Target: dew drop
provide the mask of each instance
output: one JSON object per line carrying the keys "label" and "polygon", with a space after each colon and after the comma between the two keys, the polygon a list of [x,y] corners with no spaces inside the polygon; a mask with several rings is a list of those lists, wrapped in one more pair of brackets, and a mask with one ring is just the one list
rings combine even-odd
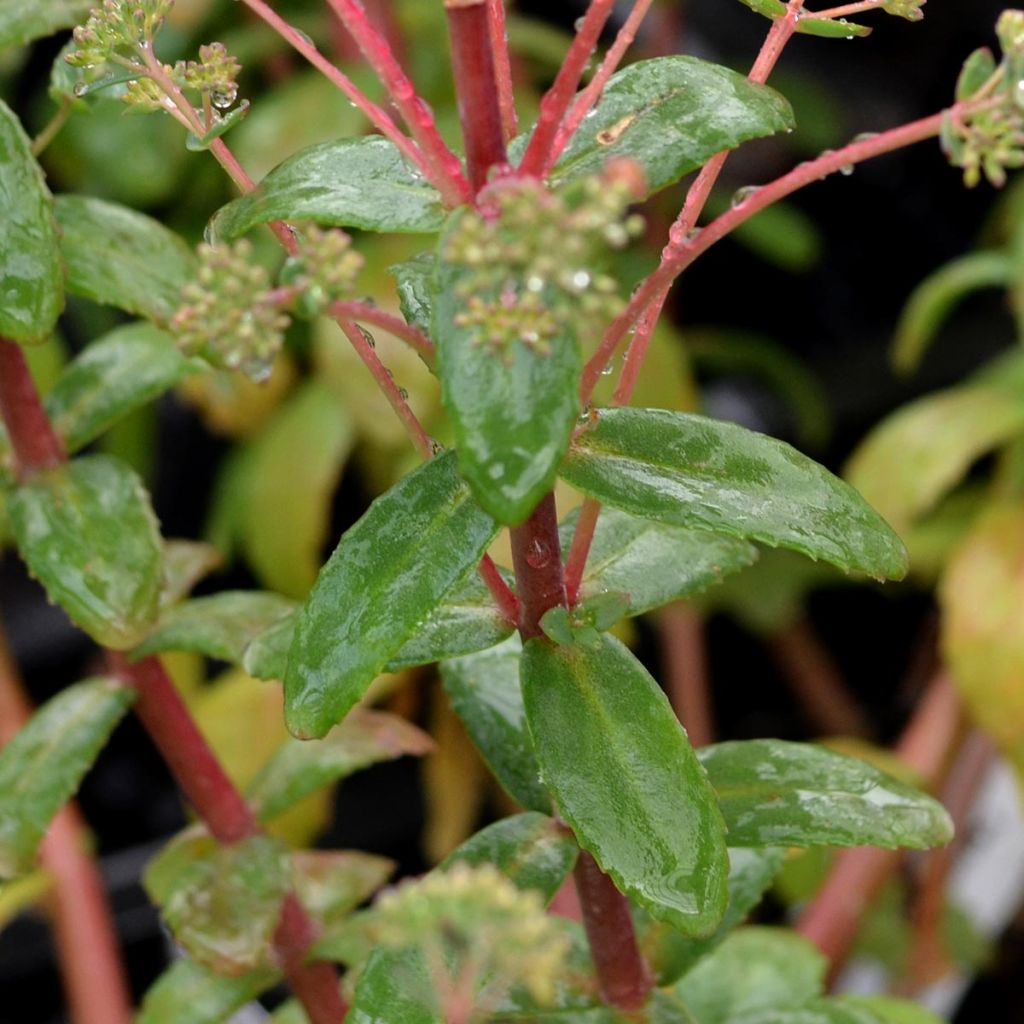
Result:
{"label": "dew drop", "polygon": [[843,176],[851,176],[854,172],[854,165],[851,163],[840,166],[839,171]]}
{"label": "dew drop", "polygon": [[614,364],[611,360],[602,368],[601,373],[602,376],[610,376],[613,372],[614,368]]}
{"label": "dew drop", "polygon": [[293,26],[293,31],[305,44],[314,49],[316,49],[316,44],[310,35],[302,30]]}
{"label": "dew drop", "polygon": [[572,288],[577,291],[582,291],[590,285],[592,278],[589,272],[581,269],[574,272],[571,278]]}
{"label": "dew drop", "polygon": [[400,397],[403,401],[408,401],[409,397],[409,393],[407,389],[403,387],[398,388],[398,393]]}
{"label": "dew drop", "polygon": [[585,23],[585,16],[580,16],[575,20],[574,25],[574,29],[577,33],[581,31]]}
{"label": "dew drop", "polygon": [[730,206],[734,208],[743,204],[759,191],[759,186],[747,186],[737,190],[733,195],[730,202]]}
{"label": "dew drop", "polygon": [[531,568],[539,570],[548,564],[551,558],[551,551],[550,546],[541,540],[536,538],[531,541],[526,554],[526,559],[527,563]]}
{"label": "dew drop", "polygon": [[374,349],[376,348],[376,344],[374,336],[365,328],[361,325],[356,324],[364,339],[369,346]]}

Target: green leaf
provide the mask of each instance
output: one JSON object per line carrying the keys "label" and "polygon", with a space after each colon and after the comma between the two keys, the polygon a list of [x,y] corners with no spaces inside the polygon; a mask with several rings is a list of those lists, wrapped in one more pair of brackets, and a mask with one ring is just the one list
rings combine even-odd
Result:
{"label": "green leaf", "polygon": [[885,996],[859,996],[847,995],[839,998],[835,1001],[846,1007],[866,1010],[873,1014],[881,1024],[943,1024],[941,1018],[923,1006],[906,1000]]}
{"label": "green leaf", "polygon": [[388,269],[397,281],[397,290],[401,311],[407,323],[430,335],[432,328],[433,282],[437,266],[436,255],[432,252],[427,252],[401,263],[392,266]]}
{"label": "green leaf", "polygon": [[893,1016],[889,1009],[889,1016],[884,1016],[886,1009],[876,1003],[865,1003],[861,998],[843,997],[815,999],[799,1007],[785,1008],[754,1012],[736,1019],[735,1024],[920,1024],[934,1024],[934,1017],[930,1014],[923,1018]]}
{"label": "green leaf", "polygon": [[[840,38],[849,39],[855,36],[867,36],[872,32],[871,28],[850,22],[843,18],[835,20],[815,18],[806,15],[797,22],[796,31],[806,34],[826,38]],[[739,0],[748,8],[772,20],[785,16],[787,12],[786,4],[780,0]]]}
{"label": "green leaf", "polygon": [[65,367],[44,403],[51,420],[71,452],[79,450],[136,409],[148,403],[175,385],[194,369],[194,365],[179,352],[169,335],[149,324],[135,323],[118,328],[91,344]]}
{"label": "green leaf", "polygon": [[72,796],[114,729],[132,703],[135,692],[113,679],[98,678],[72,685],[43,705],[0,752],[0,878],[12,877],[31,869],[39,845],[54,815]]}
{"label": "green leaf", "polygon": [[283,745],[248,787],[247,795],[261,822],[269,822],[311,793],[374,763],[395,759],[407,754],[420,755],[428,753],[433,747],[431,740],[415,726],[394,715],[358,709],[320,740],[303,742],[290,740]]}
{"label": "green leaf", "polygon": [[292,852],[291,858],[295,888],[302,904],[319,922],[329,922],[348,914],[385,884],[396,869],[396,863],[383,857],[357,851],[309,850]]}
{"label": "green leaf", "polygon": [[223,566],[224,556],[214,547],[205,543],[185,540],[165,540],[163,547],[163,580],[160,598],[161,607],[165,608],[177,603],[188,595],[196,584],[211,572]]}
{"label": "green leaf", "polygon": [[55,199],[55,212],[61,232],[60,247],[66,270],[66,287],[69,292],[162,323],[168,321],[181,303],[180,290],[195,275],[196,257],[182,238],[159,222],[125,206],[86,196],[62,195]]}
{"label": "green leaf", "polygon": [[134,646],[145,634],[156,615],[161,578],[161,543],[157,524],[145,489],[136,474],[122,462],[105,455],[88,455],[40,473],[13,490],[8,510],[17,546],[32,575],[43,584],[50,599],[62,607],[71,619],[101,645],[119,650]]}
{"label": "green leaf", "polygon": [[654,991],[638,1019],[638,1014],[617,1010],[607,1006],[594,1006],[566,1009],[556,1008],[548,1010],[531,1008],[527,1015],[501,1013],[495,1017],[495,1024],[512,1024],[517,1021],[523,1024],[635,1024],[640,1019],[646,1024],[698,1024],[695,1018],[673,993]]}
{"label": "green leaf", "polygon": [[595,423],[577,437],[560,473],[569,483],[597,499],[645,518],[737,536],[792,549],[850,571],[860,571],[876,578],[902,578],[907,568],[905,548],[881,517],[848,485],[787,444],[732,424],[690,414],[648,409],[601,409]]}
{"label": "green leaf", "polygon": [[544,777],[562,816],[573,829],[579,841],[624,892],[657,917],[690,934],[708,934],[719,924],[726,906],[727,861],[723,826],[713,793],[665,695],[644,668],[623,645],[605,633],[596,647],[553,647],[544,640],[530,640],[525,646],[521,667],[524,702],[529,726]]}
{"label": "green leaf", "polygon": [[[549,339],[550,349],[543,351],[516,340],[500,353],[482,340],[476,326],[459,326],[458,317],[465,302],[458,294],[459,282],[477,272],[473,267],[440,262],[433,297],[433,328],[443,402],[451,417],[460,470],[483,507],[503,524],[516,525],[526,519],[542,496],[550,490],[577,419],[579,405],[578,384],[582,363],[577,338],[569,333]],[[457,216],[448,230],[458,230]]]}
{"label": "green leaf", "polygon": [[71,27],[85,20],[94,4],[94,0],[33,0],[27,4],[24,0],[0,0],[0,50],[20,46]]}
{"label": "green leaf", "polygon": [[344,536],[322,571],[300,615],[285,674],[286,720],[295,736],[322,736],[354,707],[373,680],[445,596],[476,565],[498,530],[495,523],[477,507],[456,469],[454,455],[449,453],[430,460],[373,502],[367,512]]}
{"label": "green leaf", "polygon": [[663,922],[656,921],[637,907],[634,912],[640,947],[652,969],[659,985],[668,985],[675,981],[722,942],[756,905],[772,883],[784,860],[785,852],[777,848],[729,848],[730,868],[727,885],[729,902],[725,915],[714,934],[705,939],[696,939],[678,932]]}
{"label": "green leaf", "polygon": [[[0,99],[0,221],[4,226],[4,238],[0,253],[0,279],[4,283],[0,307],[0,336],[22,343],[40,341],[52,332],[63,306],[63,274],[58,247],[58,233],[53,211],[53,200],[47,188],[42,171],[31,152],[31,144],[15,114]],[[37,20],[31,14],[18,16],[7,10],[11,0],[0,0],[0,43],[13,32],[16,42],[20,25]],[[16,7],[32,8],[37,5],[14,0]],[[45,25],[45,15],[37,19]]]}
{"label": "green leaf", "polygon": [[527,728],[519,677],[519,666],[522,647],[516,635],[496,647],[443,663],[441,667],[442,682],[455,710],[493,773],[509,795],[524,807],[543,812],[550,811],[551,799],[540,778],[539,768]]}
{"label": "green leaf", "polygon": [[[601,510],[584,573],[580,593],[584,599],[611,591],[629,594],[629,615],[635,616],[680,598],[690,597],[720,582],[726,576],[752,564],[758,557],[757,549],[746,541],[703,531],[668,525],[634,516],[614,508],[606,507]],[[573,510],[559,526],[563,549],[568,550],[578,518],[578,510]]]}
{"label": "green leaf", "polygon": [[420,953],[414,949],[399,951],[379,949],[373,953],[359,977],[353,1000],[346,1018],[346,1024],[380,1024],[391,1021],[407,1024],[445,1024],[438,1008],[430,976]]}
{"label": "green leaf", "polygon": [[862,760],[838,754],[814,745],[776,740],[729,741],[701,749],[697,754],[715,791],[728,831],[728,842],[735,846],[844,846],[871,845],[887,848],[925,849],[946,844],[952,838],[952,824],[944,808],[931,797],[895,779]]}
{"label": "green leaf", "polygon": [[229,845],[220,845],[199,826],[176,837],[147,865],[143,879],[145,888],[162,913],[175,938],[196,961],[217,972],[236,976],[264,965],[280,913],[281,903],[290,888],[289,852],[281,841],[257,835]]}
{"label": "green leaf", "polygon": [[1012,389],[970,382],[964,385],[926,396],[896,411],[878,424],[856,450],[845,469],[845,477],[899,529],[931,510],[937,502],[963,479],[974,462],[989,451],[1024,432],[1024,396]]}
{"label": "green leaf", "polygon": [[948,263],[925,279],[909,296],[893,338],[891,354],[894,367],[902,373],[910,373],[918,367],[926,350],[954,309],[970,294],[983,288],[1006,288],[1011,284],[1013,273],[1012,259],[1003,251],[981,251],[966,255]]}
{"label": "green leaf", "polygon": [[458,862],[476,866],[483,863],[493,864],[519,888],[539,890],[543,895],[545,904],[550,903],[564,880],[572,870],[578,853],[577,845],[571,835],[551,817],[535,812],[526,812],[491,824],[466,841],[450,854],[440,866],[440,870],[446,870]]}
{"label": "green leaf", "polygon": [[711,156],[752,139],[792,129],[795,123],[789,103],[773,89],[751,83],[742,75],[721,66],[688,56],[670,56],[635,62],[612,76],[593,115],[586,118],[564,151],[550,177],[553,184],[600,173],[609,160],[625,156],[640,163],[646,175],[648,193],[656,192],[703,165]]}
{"label": "green leaf", "polygon": [[435,232],[441,228],[445,214],[439,193],[409,167],[394,144],[379,136],[364,136],[313,145],[298,152],[270,172],[253,191],[222,208],[211,221],[208,232],[215,241],[229,241],[244,234],[256,226],[274,220],[310,220],[326,225],[385,232]]}
{"label": "green leaf", "polygon": [[293,611],[295,603],[289,599],[273,593],[242,591],[224,591],[214,595],[192,599],[165,610],[151,631],[132,653],[133,658],[169,651],[194,651],[210,657],[238,664],[250,642],[272,625]]}
{"label": "green leaf", "polygon": [[223,1024],[236,1012],[278,981],[280,972],[265,968],[234,977],[218,974],[185,957],[176,961],[148,990],[136,1020],[136,1024],[180,1024],[184,1021],[194,1024]]}
{"label": "green leaf", "polygon": [[821,952],[807,940],[791,932],[776,928],[750,927],[735,931],[717,948],[690,970],[674,990],[702,1024],[722,1024],[760,1010],[797,1006],[822,993],[828,962]]}

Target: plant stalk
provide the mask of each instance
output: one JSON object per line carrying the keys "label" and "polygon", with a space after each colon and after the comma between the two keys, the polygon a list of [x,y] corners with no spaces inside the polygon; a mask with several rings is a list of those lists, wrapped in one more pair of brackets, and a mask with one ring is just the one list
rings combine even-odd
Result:
{"label": "plant stalk", "polygon": [[495,68],[505,141],[511,141],[518,131],[518,118],[515,102],[510,51],[508,44],[504,0],[488,0],[488,12],[491,37],[491,48],[494,56]]}
{"label": "plant stalk", "polygon": [[66,457],[63,443],[52,428],[33,381],[21,345],[0,337],[0,413],[9,433],[18,469],[18,477],[24,481],[40,471],[59,465]]}
{"label": "plant stalk", "polygon": [[678,718],[686,730],[692,747],[700,747],[713,743],[715,735],[715,720],[707,660],[707,654],[703,620],[695,610],[683,602],[674,602],[661,609],[658,618],[667,693]]}
{"label": "plant stalk", "polygon": [[562,565],[555,499],[550,491],[539,503],[525,523],[511,530],[511,543],[519,606],[519,629],[524,641],[544,635],[539,621],[550,608],[568,604]]}
{"label": "plant stalk", "polygon": [[452,65],[471,187],[475,196],[486,185],[489,169],[506,164],[505,128],[499,92],[488,0],[444,0],[452,49]]}

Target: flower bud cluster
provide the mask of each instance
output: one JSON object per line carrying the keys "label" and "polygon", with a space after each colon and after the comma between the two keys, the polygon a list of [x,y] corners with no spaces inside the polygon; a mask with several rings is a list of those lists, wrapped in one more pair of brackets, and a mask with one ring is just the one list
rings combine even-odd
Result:
{"label": "flower bud cluster", "polygon": [[132,58],[143,47],[151,43],[173,4],[173,0],[104,0],[102,5],[92,10],[85,24],[74,29],[73,36],[78,48],[66,56],[67,62],[74,66],[92,69],[117,59]]}
{"label": "flower bud cluster", "polygon": [[553,192],[534,179],[506,179],[491,184],[480,197],[480,210],[464,214],[443,245],[442,260],[466,269],[455,289],[464,309],[456,316],[457,325],[475,330],[479,344],[486,344],[507,357],[511,345],[518,341],[541,353],[549,353],[552,340],[571,328],[614,317],[623,306],[616,281],[601,269],[610,250],[624,248],[642,229],[641,219],[626,212],[634,195],[627,180],[589,178]]}
{"label": "flower bud cluster", "polygon": [[282,285],[293,287],[301,292],[296,311],[307,317],[322,315],[332,303],[351,293],[364,262],[363,257],[351,247],[351,236],[338,229],[324,229],[312,224],[303,231],[300,254],[286,261],[280,278]]}
{"label": "flower bud cluster", "polygon": [[[515,984],[522,983],[539,1003],[550,1002],[569,944],[566,934],[545,911],[539,892],[520,890],[490,863],[474,867],[461,863],[444,872],[435,871],[420,880],[404,883],[382,895],[373,909],[373,935],[382,945],[400,948],[415,946],[423,949],[432,968],[443,965],[447,976],[432,978],[443,1005],[446,992],[473,990],[473,982],[486,983],[490,997],[500,996]],[[468,969],[474,973],[470,979],[463,975]]]}
{"label": "flower bud cluster", "polygon": [[243,240],[233,245],[213,246],[203,244],[198,248],[199,269],[195,279],[182,290],[183,305],[173,317],[170,326],[180,348],[189,355],[200,355],[217,367],[241,371],[259,381],[269,375],[274,357],[282,347],[289,318],[281,312],[266,270],[251,261],[252,248],[248,241]]}

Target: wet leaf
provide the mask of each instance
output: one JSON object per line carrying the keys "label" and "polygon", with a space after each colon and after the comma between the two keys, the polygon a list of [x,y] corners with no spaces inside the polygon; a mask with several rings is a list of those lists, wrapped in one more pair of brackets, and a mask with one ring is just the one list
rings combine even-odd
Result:
{"label": "wet leaf", "polygon": [[444,1020],[438,1008],[430,976],[419,952],[415,948],[402,951],[379,949],[373,953],[360,975],[346,1020],[347,1024],[381,1024],[386,1021],[400,1021],[404,1024],[444,1024]]}
{"label": "wet leaf", "polygon": [[265,968],[234,977],[218,974],[187,958],[181,958],[173,963],[147,991],[135,1024],[180,1024],[186,1020],[191,1024],[222,1024],[236,1012],[278,981],[280,975],[276,970]]}
{"label": "wet leaf", "polygon": [[131,648],[142,638],[155,617],[161,579],[161,544],[158,526],[143,485],[134,472],[123,463],[106,455],[89,455],[40,473],[15,489],[9,503],[9,516],[18,547],[32,575],[43,584],[50,599],[62,607],[74,622],[103,646],[118,649]]}
{"label": "wet leaf", "polygon": [[220,845],[199,826],[177,836],[147,865],[143,880],[147,892],[159,908],[179,944],[199,963],[220,973],[237,976],[263,965],[280,915],[280,906],[291,885],[287,847],[279,841],[263,836],[254,836],[230,845]]}
{"label": "wet leaf", "polygon": [[149,324],[135,323],[118,328],[92,343],[65,367],[44,403],[51,420],[70,451],[78,450],[99,436],[133,411],[145,405],[180,382],[195,366],[178,351],[169,335]]}
{"label": "wet leaf", "polygon": [[798,1006],[820,994],[823,990],[828,961],[807,939],[779,928],[750,927],[736,930],[724,940],[720,946],[697,963],[674,989],[701,1024],[723,1024],[761,1010]]}
{"label": "wet leaf", "polygon": [[45,37],[64,29],[70,28],[85,20],[94,4],[94,0],[34,0],[30,4],[20,0],[0,0],[0,50],[22,46],[36,39]]}
{"label": "wet leaf", "polygon": [[436,456],[375,501],[359,521],[346,532],[323,570],[299,617],[285,675],[286,719],[294,735],[322,736],[352,709],[378,674],[453,587],[465,579],[497,532],[496,524],[475,504],[456,470],[453,453]]}
{"label": "wet leaf", "polygon": [[700,416],[661,410],[620,408],[601,410],[595,424],[578,436],[560,472],[569,483],[599,500],[645,518],[737,536],[795,550],[848,571],[859,571],[877,578],[902,578],[907,568],[904,546],[885,522],[850,486],[785,443],[732,424]]}
{"label": "wet leaf", "polygon": [[433,282],[437,266],[436,255],[432,252],[420,254],[412,259],[395,265],[389,268],[390,272],[396,279],[401,312],[408,323],[419,328],[429,336],[432,328]]}
{"label": "wet leaf", "polygon": [[[758,553],[754,545],[739,539],[639,518],[611,507],[601,509],[579,593],[584,600],[610,591],[629,595],[629,615],[638,615],[676,599],[692,596],[720,582],[726,576],[754,563]],[[559,526],[563,550],[568,551],[579,513],[574,509]]]}
{"label": "wet leaf", "polygon": [[320,922],[329,922],[348,914],[385,884],[398,866],[389,859],[357,851],[309,850],[293,852],[291,856],[294,881],[297,893],[304,907]]}
{"label": "wet leaf", "polygon": [[167,322],[181,303],[180,290],[195,275],[196,259],[192,250],[181,237],[155,220],[122,205],[87,196],[63,195],[55,199],[55,211],[60,230],[60,249],[66,270],[66,288],[70,293],[162,323]]}
{"label": "wet leaf", "polygon": [[164,611],[152,630],[133,652],[135,658],[168,651],[194,651],[226,662],[239,663],[250,641],[295,609],[295,602],[276,594],[254,591],[224,591],[213,595],[192,599],[176,605]]}
{"label": "wet leaf", "polygon": [[862,442],[845,468],[845,477],[899,529],[930,511],[938,501],[962,480],[976,460],[1007,441],[1024,433],[1024,396],[1013,389],[970,383],[918,399],[882,420]]}
{"label": "wet leaf", "polygon": [[248,451],[245,497],[239,509],[240,540],[249,563],[264,586],[297,599],[305,598],[316,579],[328,534],[333,496],[356,437],[349,412],[327,385],[314,379],[301,387],[276,414]]}
{"label": "wet leaf", "polygon": [[254,190],[224,207],[212,219],[208,231],[218,242],[235,239],[258,225],[274,220],[310,220],[321,224],[386,232],[435,232],[441,228],[445,214],[439,193],[410,168],[394,144],[380,136],[365,136],[313,145],[295,154],[271,171]]}
{"label": "wet leaf", "polygon": [[1019,773],[1024,773],[1024,563],[1024,515],[1017,501],[995,503],[978,518],[948,565],[939,589],[942,612],[942,649],[960,692],[975,721],[991,736]]}
{"label": "wet leaf", "polygon": [[320,740],[303,742],[290,740],[283,745],[248,788],[247,797],[254,806],[261,821],[268,822],[312,792],[372,764],[409,754],[420,756],[433,749],[429,737],[405,720],[389,714],[358,709]]}
{"label": "wet leaf", "polygon": [[737,147],[742,142],[793,128],[794,122],[790,104],[776,91],[749,82],[745,77],[729,69],[689,56],[671,56],[635,62],[611,77],[595,113],[586,118],[566,148],[551,175],[552,184],[600,173],[608,161],[623,156],[639,162],[645,173],[649,193],[656,192],[701,166],[714,154]]}
{"label": "wet leaf", "polygon": [[707,938],[698,939],[682,934],[663,922],[654,920],[642,910],[636,909],[634,915],[641,950],[654,972],[658,985],[670,985],[720,944],[747,916],[771,885],[784,860],[784,850],[776,848],[763,847],[749,849],[729,848],[728,905],[725,915],[714,934]]}
{"label": "wet leaf", "polygon": [[[804,17],[797,22],[796,31],[819,37],[851,39],[855,36],[867,36],[872,30],[868,27],[850,22],[843,18],[835,20]],[[786,4],[781,0],[740,0],[746,7],[772,20],[785,16],[787,12]]]}
{"label": "wet leaf", "polygon": [[23,873],[32,867],[39,846],[53,816],[72,796],[112,732],[132,703],[134,692],[113,679],[97,678],[73,685],[44,704],[0,752],[0,878],[9,878]]}
{"label": "wet leaf", "polygon": [[735,846],[847,846],[872,845],[887,848],[925,849],[946,844],[952,837],[952,824],[944,808],[931,797],[883,773],[866,762],[810,744],[774,740],[729,741],[701,749],[697,754],[715,791],[728,831],[728,842]]}
{"label": "wet leaf", "polygon": [[[53,211],[53,201],[45,183],[43,173],[31,152],[31,144],[15,114],[0,99],[0,220],[4,225],[4,240],[0,252],[0,336],[22,343],[40,341],[50,334],[63,307],[63,275],[58,247],[58,233]],[[27,6],[20,0],[0,0],[0,49],[4,49],[4,40],[19,41],[26,32],[31,36],[33,22],[40,33],[49,32],[45,13],[15,14],[13,9]]]}
{"label": "wet leaf", "polygon": [[[548,339],[544,350],[514,339],[501,352],[482,342],[477,326],[459,326],[458,317],[466,301],[458,295],[460,283],[478,272],[475,267],[439,261],[433,296],[433,323],[431,336],[435,339],[443,402],[451,417],[460,470],[483,508],[505,525],[516,525],[525,520],[542,496],[551,489],[578,415],[578,383],[582,365],[578,340],[570,330]],[[448,231],[458,230],[457,216]]]}
{"label": "wet leaf", "polygon": [[575,864],[578,848],[572,836],[551,817],[535,812],[527,812],[495,822],[474,835],[449,855],[439,868],[445,870],[458,862],[476,866],[483,863],[493,864],[519,888],[540,890],[546,904],[550,902]]}
{"label": "wet leaf", "polygon": [[527,728],[519,677],[521,643],[515,635],[497,647],[443,663],[441,667],[442,682],[453,706],[491,770],[508,794],[524,807],[543,812],[550,811],[551,799],[541,780],[536,756]]}
{"label": "wet leaf", "polygon": [[527,719],[544,777],[563,818],[570,824],[580,843],[625,893],[655,916],[688,933],[706,936],[717,926],[725,911],[728,864],[722,821],[710,786],[664,693],[628,649],[605,633],[594,647],[553,647],[544,640],[531,640],[525,646],[521,669]]}

